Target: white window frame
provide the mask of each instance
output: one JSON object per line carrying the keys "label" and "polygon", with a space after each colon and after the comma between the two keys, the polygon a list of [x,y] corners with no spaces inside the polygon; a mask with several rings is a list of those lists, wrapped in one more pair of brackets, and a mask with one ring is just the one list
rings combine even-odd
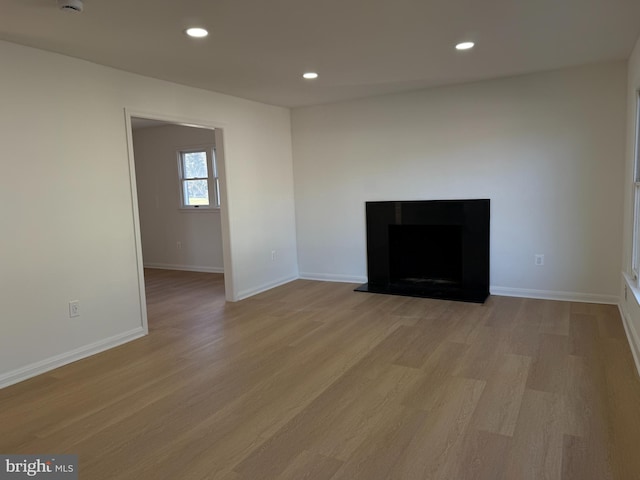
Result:
{"label": "white window frame", "polygon": [[640,144],[640,89],[636,93],[635,131],[633,179],[633,212],[634,216],[633,221],[632,258],[632,272],[634,281],[639,287],[640,271]]}
{"label": "white window frame", "polygon": [[[211,210],[220,210],[220,194],[218,170],[217,166],[215,145],[208,144],[185,148],[180,148],[177,152],[178,178],[178,184],[180,204],[179,208],[184,211]],[[207,178],[185,178],[184,173],[184,164],[183,155],[186,153],[193,153],[195,152],[205,152],[207,160]],[[207,180],[209,199],[209,205],[190,205],[185,202],[185,192],[184,183],[189,180]]]}

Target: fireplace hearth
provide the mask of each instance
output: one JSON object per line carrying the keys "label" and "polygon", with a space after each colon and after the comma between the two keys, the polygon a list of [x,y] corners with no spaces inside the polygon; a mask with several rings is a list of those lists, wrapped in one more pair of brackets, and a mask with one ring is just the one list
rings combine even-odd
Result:
{"label": "fireplace hearth", "polygon": [[489,294],[489,236],[490,200],[486,199],[469,200],[394,201],[386,202],[366,202],[368,283],[358,287],[355,291],[435,298],[483,303]]}

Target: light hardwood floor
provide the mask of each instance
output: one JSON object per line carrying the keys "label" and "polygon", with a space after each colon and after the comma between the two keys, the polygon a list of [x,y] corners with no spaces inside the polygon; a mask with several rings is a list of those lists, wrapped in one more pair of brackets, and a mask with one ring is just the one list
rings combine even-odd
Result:
{"label": "light hardwood floor", "polygon": [[0,453],[78,453],[81,480],[167,479],[292,480],[444,479],[449,480],[640,479],[640,386],[616,306],[495,297],[480,305],[352,292],[353,285],[299,280],[236,304],[224,304],[222,275],[148,270],[147,277],[149,336],[0,391]]}

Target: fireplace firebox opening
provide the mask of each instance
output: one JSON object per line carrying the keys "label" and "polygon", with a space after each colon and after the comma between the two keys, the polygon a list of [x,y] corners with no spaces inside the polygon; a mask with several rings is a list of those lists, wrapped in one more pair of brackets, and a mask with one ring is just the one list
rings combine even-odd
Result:
{"label": "fireplace firebox opening", "polygon": [[489,294],[489,235],[490,203],[488,199],[473,200],[455,200],[366,202],[368,283],[358,287],[356,291],[436,298],[483,303]]}

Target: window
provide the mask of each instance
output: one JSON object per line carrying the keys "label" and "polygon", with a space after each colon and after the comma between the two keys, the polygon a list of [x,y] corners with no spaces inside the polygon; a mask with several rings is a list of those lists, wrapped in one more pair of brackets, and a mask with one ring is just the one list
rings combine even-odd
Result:
{"label": "window", "polygon": [[203,148],[184,150],[180,151],[178,155],[181,203],[181,207],[186,209],[205,208],[220,208],[220,196],[218,172],[216,162],[215,147],[205,147]]}
{"label": "window", "polygon": [[636,280],[639,278],[640,262],[640,144],[640,92],[638,92],[636,102],[636,123],[635,128],[636,132],[635,145],[634,178],[633,190],[634,214],[632,257],[632,267],[633,275]]}

